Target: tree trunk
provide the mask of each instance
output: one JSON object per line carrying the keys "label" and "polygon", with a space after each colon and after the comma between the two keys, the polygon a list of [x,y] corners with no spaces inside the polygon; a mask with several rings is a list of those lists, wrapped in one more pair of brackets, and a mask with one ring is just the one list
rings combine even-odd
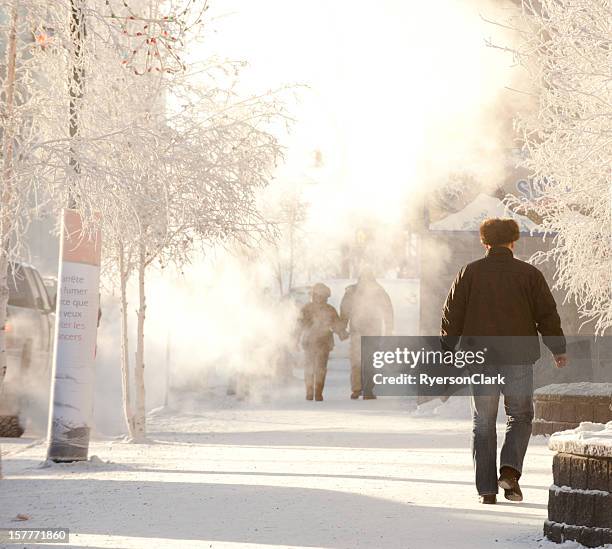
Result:
{"label": "tree trunk", "polygon": [[131,440],[135,437],[134,416],[131,399],[131,384],[130,373],[129,352],[127,296],[128,269],[126,265],[126,261],[124,249],[122,244],[119,244],[119,251],[120,283],[121,301],[121,361],[122,379],[123,401],[124,414],[128,431],[128,435]]}
{"label": "tree trunk", "polygon": [[[4,108],[5,118],[2,155],[3,153],[2,185],[3,184],[0,208],[2,212],[0,220],[0,390],[6,373],[7,365],[5,328],[9,295],[8,280],[8,274],[10,238],[15,222],[13,209],[13,169],[15,126],[14,116],[17,30],[19,3],[15,0],[11,12],[11,17],[6,56],[6,65],[7,69],[4,95],[5,103]],[[1,455],[0,450],[0,478],[2,478]]]}
{"label": "tree trunk", "polygon": [[282,267],[282,263],[279,254],[277,263],[276,276],[278,284],[280,294],[282,297],[284,288],[283,287],[283,278],[282,274],[283,270]]}
{"label": "tree trunk", "polygon": [[140,441],[146,439],[146,413],[144,365],[144,327],[146,311],[145,288],[146,252],[145,246],[142,242],[139,246],[138,267],[138,279],[139,307],[137,313],[137,340],[135,358],[135,412],[134,431],[135,441]]}
{"label": "tree trunk", "polygon": [[294,241],[294,220],[292,219],[290,223],[289,243],[290,247],[289,254],[290,252],[289,261],[289,268],[287,294],[289,294],[293,287],[294,265],[295,258]]}
{"label": "tree trunk", "polygon": [[[78,175],[81,171],[75,148],[75,140],[79,135],[79,112],[84,96],[84,88],[85,72],[83,64],[83,53],[85,34],[85,17],[83,12],[84,4],[83,0],[70,0],[71,17],[70,22],[70,31],[73,49],[71,59],[72,68],[69,80],[69,134],[70,138],[69,155],[69,164],[72,169],[71,177]],[[76,198],[73,191],[73,182],[71,182],[69,189],[68,208],[76,209]]]}

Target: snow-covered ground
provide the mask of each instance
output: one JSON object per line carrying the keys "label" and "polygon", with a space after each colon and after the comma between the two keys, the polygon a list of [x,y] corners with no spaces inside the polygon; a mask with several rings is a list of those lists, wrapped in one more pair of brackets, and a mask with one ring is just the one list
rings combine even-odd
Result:
{"label": "snow-covered ground", "polygon": [[[238,548],[249,547],[404,548],[440,548],[467,549],[559,547],[542,539],[542,528],[547,512],[547,491],[552,481],[552,454],[542,437],[531,440],[522,484],[526,500],[519,504],[503,501],[495,506],[478,505],[472,479],[468,399],[457,397],[437,410],[431,402],[416,415],[406,399],[348,400],[348,371],[346,361],[336,361],[331,367],[325,402],[304,402],[301,385],[258,402],[238,402],[218,390],[216,395],[183,395],[173,403],[174,409],[151,413],[149,424],[150,445],[130,445],[117,440],[93,440],[89,453],[97,457],[86,463],[44,466],[45,444],[31,436],[17,441],[2,439],[6,479],[0,482],[0,527],[69,527],[72,546],[94,548]],[[28,521],[14,522],[17,514],[29,515]]]}

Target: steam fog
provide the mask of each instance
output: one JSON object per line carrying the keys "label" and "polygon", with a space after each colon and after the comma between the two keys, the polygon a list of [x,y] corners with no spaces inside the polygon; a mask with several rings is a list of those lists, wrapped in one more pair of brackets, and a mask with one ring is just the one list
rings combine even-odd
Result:
{"label": "steam fog", "polygon": [[[281,136],[286,146],[284,163],[278,167],[276,179],[261,197],[262,208],[280,220],[280,239],[263,252],[235,248],[211,249],[180,272],[171,268],[149,274],[145,359],[148,409],[164,405],[168,378],[173,389],[204,394],[208,391],[223,394],[228,383],[237,380],[239,394],[241,374],[255,375],[248,399],[269,398],[279,353],[290,361],[299,360],[294,341],[294,325],[298,309],[293,299],[286,299],[290,276],[293,289],[320,281],[342,280],[334,285],[331,303],[338,304],[345,286],[364,262],[373,265],[380,279],[395,280],[399,274],[391,241],[419,227],[424,197],[453,177],[466,175],[478,188],[494,188],[505,175],[513,111],[523,97],[506,89],[514,86],[511,55],[487,46],[485,42],[503,43],[511,39],[503,29],[484,20],[502,21],[508,14],[504,2],[406,2],[394,0],[377,1],[375,10],[366,2],[333,1],[300,2],[231,0],[211,4],[209,29],[202,43],[191,53],[194,61],[212,56],[249,61],[240,81],[245,94],[289,84],[299,84],[290,111],[295,120],[289,133]],[[99,332],[97,365],[96,428],[100,434],[120,434],[123,430],[118,338],[119,317],[117,296],[107,291],[102,297],[102,320]],[[364,226],[373,230],[363,255],[342,273],[342,251]],[[415,319],[418,314],[418,279],[409,274],[405,293],[409,308],[403,330],[416,330]],[[282,216],[297,209],[304,212],[304,219],[294,227]],[[136,307],[136,289],[131,287],[130,318]],[[170,406],[186,405],[173,399],[171,391]],[[419,248],[416,235],[407,244]],[[407,265],[408,272],[418,273],[418,267]],[[346,352],[342,344],[335,353]]]}

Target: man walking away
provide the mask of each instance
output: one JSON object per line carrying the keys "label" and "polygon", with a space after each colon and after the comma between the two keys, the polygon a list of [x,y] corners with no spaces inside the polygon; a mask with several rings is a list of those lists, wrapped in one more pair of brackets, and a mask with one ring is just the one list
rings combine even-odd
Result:
{"label": "man walking away", "polygon": [[347,287],[340,306],[340,316],[345,327],[348,325],[350,334],[351,390],[351,399],[358,399],[362,392],[364,400],[376,398],[373,392],[371,380],[362,380],[361,353],[361,336],[372,336],[391,335],[393,331],[393,309],[390,297],[381,285],[376,281],[373,271],[369,268],[363,268],[357,283]]}
{"label": "man walking away", "polygon": [[299,328],[302,340],[302,346],[305,352],[305,358],[304,373],[306,389],[306,399],[319,401],[323,401],[323,392],[329,355],[334,346],[333,332],[337,333],[340,337],[345,338],[340,319],[335,308],[327,302],[331,294],[330,288],[320,282],[313,286],[312,293],[312,301],[302,307],[299,318]]}
{"label": "man walking away", "polygon": [[[544,276],[537,268],[513,256],[514,242],[519,239],[519,226],[513,219],[495,219],[484,220],[480,227],[481,241],[486,250],[485,257],[467,265],[461,269],[452,285],[444,306],[441,327],[442,342],[446,348],[454,348],[459,339],[469,341],[465,336],[506,336],[523,337],[503,346],[503,351],[486,362],[482,373],[489,375],[499,374],[505,377],[505,384],[492,386],[471,385],[472,397],[473,430],[472,445],[476,486],[481,504],[495,504],[498,487],[504,489],[506,500],[523,501],[522,493],[518,482],[522,472],[524,458],[532,430],[533,408],[533,365],[540,356],[538,333],[542,335],[543,341],[553,354],[556,366],[560,368],[567,364],[565,340],[555,302]],[[500,457],[500,474],[497,478],[496,419],[501,392],[504,396],[504,406],[507,417],[506,433]]]}

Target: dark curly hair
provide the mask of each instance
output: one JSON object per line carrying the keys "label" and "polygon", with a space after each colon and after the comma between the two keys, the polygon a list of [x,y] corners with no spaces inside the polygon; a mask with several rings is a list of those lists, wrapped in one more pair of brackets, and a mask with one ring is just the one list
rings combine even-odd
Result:
{"label": "dark curly hair", "polygon": [[482,243],[491,246],[497,246],[511,243],[518,240],[520,235],[518,223],[513,219],[507,218],[503,219],[499,218],[490,218],[484,220],[480,226],[480,235]]}

